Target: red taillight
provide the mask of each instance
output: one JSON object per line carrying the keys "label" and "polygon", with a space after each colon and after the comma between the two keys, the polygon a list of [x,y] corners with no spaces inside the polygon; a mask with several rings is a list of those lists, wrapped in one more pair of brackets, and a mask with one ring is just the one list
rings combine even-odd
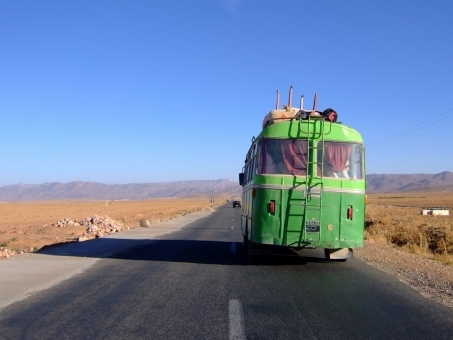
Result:
{"label": "red taillight", "polygon": [[352,219],[353,215],[353,211],[352,207],[349,207],[347,210],[347,217],[348,219]]}
{"label": "red taillight", "polygon": [[270,201],[269,206],[269,213],[274,214],[275,212],[275,201]]}
{"label": "red taillight", "polygon": [[256,197],[255,196],[255,192],[256,194],[255,188],[253,188],[251,194],[252,194],[252,198]]}

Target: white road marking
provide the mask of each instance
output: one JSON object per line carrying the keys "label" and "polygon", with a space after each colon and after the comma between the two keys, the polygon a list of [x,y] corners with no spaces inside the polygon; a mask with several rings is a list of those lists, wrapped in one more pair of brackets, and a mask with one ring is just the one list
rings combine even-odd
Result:
{"label": "white road marking", "polygon": [[230,245],[230,251],[231,253],[235,253],[236,251],[236,243],[232,242]]}
{"label": "white road marking", "polygon": [[234,230],[234,226],[231,226],[231,229]]}
{"label": "white road marking", "polygon": [[236,299],[231,299],[229,302],[229,340],[241,340],[246,339],[245,332],[243,316],[243,310],[242,305],[240,301]]}

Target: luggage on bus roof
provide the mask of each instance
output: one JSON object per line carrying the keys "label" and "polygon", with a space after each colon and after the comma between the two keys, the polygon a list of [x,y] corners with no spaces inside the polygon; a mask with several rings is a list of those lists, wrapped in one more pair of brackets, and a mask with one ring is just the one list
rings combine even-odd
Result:
{"label": "luggage on bus roof", "polygon": [[337,112],[333,109],[329,108],[323,111],[324,112],[313,110],[303,110],[296,108],[290,108],[286,106],[281,110],[273,110],[268,113],[264,118],[262,125],[263,130],[267,126],[276,123],[287,121],[293,119],[308,119],[309,116],[322,116],[325,121],[333,122],[337,122],[338,116]]}

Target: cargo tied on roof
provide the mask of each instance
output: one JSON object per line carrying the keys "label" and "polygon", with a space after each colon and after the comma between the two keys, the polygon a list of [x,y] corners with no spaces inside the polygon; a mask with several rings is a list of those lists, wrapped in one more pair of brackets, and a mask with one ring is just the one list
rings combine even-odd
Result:
{"label": "cargo tied on roof", "polygon": [[262,126],[263,129],[267,126],[271,124],[277,123],[294,119],[300,110],[295,108],[290,108],[285,106],[285,109],[281,110],[273,110],[268,113],[264,118]]}
{"label": "cargo tied on roof", "polygon": [[288,121],[295,119],[300,119],[317,118],[334,123],[336,123],[338,116],[336,111],[330,108],[323,111],[319,111],[316,109],[317,103],[317,94],[315,94],[313,108],[309,110],[303,108],[303,104],[304,96],[301,96],[299,108],[292,108],[292,87],[290,87],[290,93],[289,97],[288,104],[283,106],[283,110],[279,108],[280,104],[280,93],[281,92],[277,91],[277,98],[276,109],[271,111],[264,117],[262,125],[263,129],[268,126],[277,123]]}

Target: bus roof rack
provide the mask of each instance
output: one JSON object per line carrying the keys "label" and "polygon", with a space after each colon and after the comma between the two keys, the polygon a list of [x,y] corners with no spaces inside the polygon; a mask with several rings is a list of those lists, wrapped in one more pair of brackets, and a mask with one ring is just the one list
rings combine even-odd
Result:
{"label": "bus roof rack", "polygon": [[281,91],[277,90],[277,94],[276,105],[275,110],[270,111],[264,118],[262,125],[263,129],[268,126],[277,123],[291,120],[296,119],[308,119],[310,116],[310,119],[323,119],[327,121],[333,122],[337,122],[337,115],[336,111],[330,108],[323,111],[316,110],[318,97],[315,92],[313,104],[313,109],[307,110],[303,108],[304,96],[302,95],[300,99],[300,108],[292,108],[292,95],[293,87],[291,86],[289,90],[289,96],[287,104],[283,106],[283,109],[280,109],[280,92]]}

